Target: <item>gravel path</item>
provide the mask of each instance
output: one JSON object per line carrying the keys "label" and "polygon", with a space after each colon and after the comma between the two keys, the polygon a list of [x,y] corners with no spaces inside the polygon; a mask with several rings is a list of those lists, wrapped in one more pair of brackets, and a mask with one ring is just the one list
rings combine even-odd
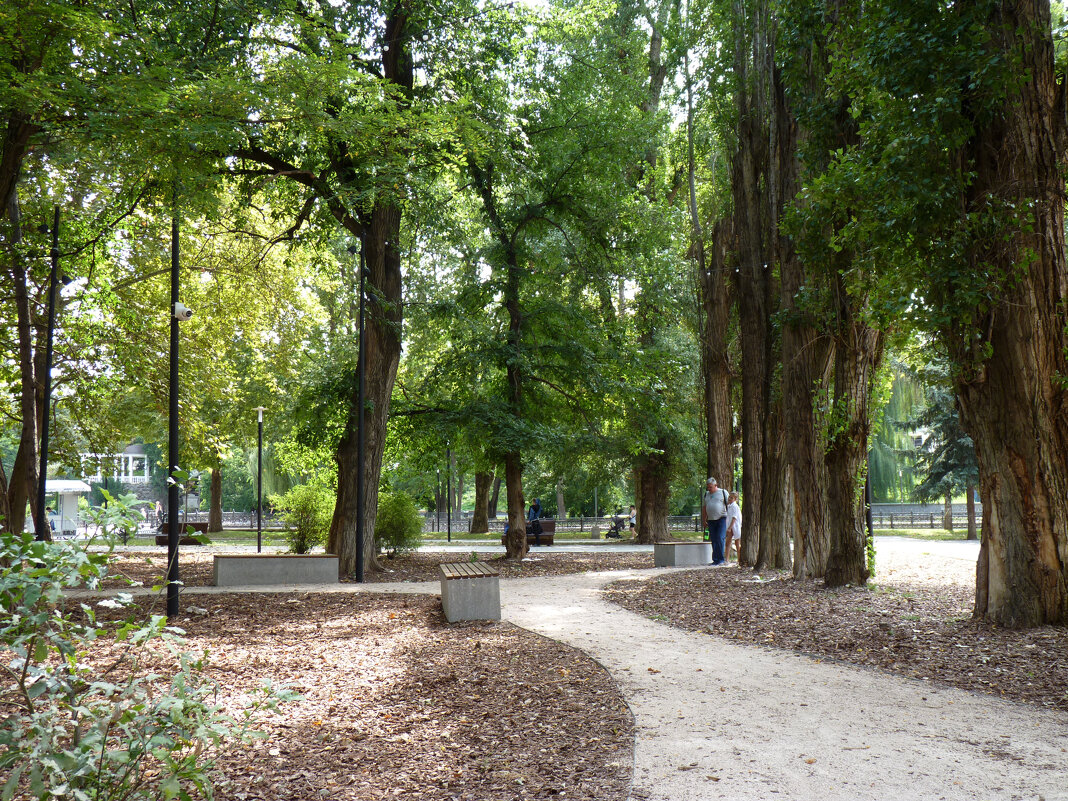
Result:
{"label": "gravel path", "polygon": [[[620,683],[637,721],[634,799],[842,799],[1068,799],[1068,716],[867,670],[825,663],[775,650],[735,645],[720,639],[671,628],[606,603],[599,595],[603,584],[621,577],[615,573],[508,582],[502,589],[503,614],[508,620],[583,650],[603,664]],[[634,580],[645,580],[649,571],[633,571]]]}

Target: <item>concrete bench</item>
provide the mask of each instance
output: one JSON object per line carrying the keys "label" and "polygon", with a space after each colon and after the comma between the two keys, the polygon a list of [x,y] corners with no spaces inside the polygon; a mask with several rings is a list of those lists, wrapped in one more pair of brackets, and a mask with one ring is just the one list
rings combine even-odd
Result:
{"label": "concrete bench", "polygon": [[690,566],[710,565],[713,560],[711,542],[660,542],[654,544],[654,566],[659,567]]}
{"label": "concrete bench", "polygon": [[499,570],[479,562],[441,564],[437,567],[441,585],[441,598],[445,617],[450,623],[462,620],[501,620],[499,577]]}
{"label": "concrete bench", "polygon": [[214,586],[224,586],[314,584],[337,584],[339,579],[338,557],[333,555],[313,554],[262,554],[218,555],[214,555]]}

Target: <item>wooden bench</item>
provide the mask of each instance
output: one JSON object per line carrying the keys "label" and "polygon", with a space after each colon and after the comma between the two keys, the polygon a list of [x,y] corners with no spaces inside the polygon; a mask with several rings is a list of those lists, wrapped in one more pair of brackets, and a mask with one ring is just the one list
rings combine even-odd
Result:
{"label": "wooden bench", "polygon": [[481,562],[444,563],[437,567],[440,580],[442,605],[446,619],[451,623],[461,620],[501,620],[499,580],[499,570]]}
{"label": "wooden bench", "polygon": [[[553,545],[556,523],[556,519],[543,519],[539,521],[542,527],[542,531],[538,539],[541,545]],[[535,536],[531,530],[531,523],[528,521],[526,531],[527,544],[528,548],[537,544]],[[506,544],[506,539],[507,535],[503,535],[501,539],[502,546]]]}

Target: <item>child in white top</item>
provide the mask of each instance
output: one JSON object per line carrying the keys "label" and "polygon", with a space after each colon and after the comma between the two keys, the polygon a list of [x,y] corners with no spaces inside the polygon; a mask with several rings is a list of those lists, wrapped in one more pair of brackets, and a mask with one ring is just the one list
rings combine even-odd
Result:
{"label": "child in white top", "polygon": [[731,492],[728,497],[728,503],[726,513],[725,558],[729,563],[733,543],[734,554],[737,560],[740,549],[740,544],[742,517],[738,501],[738,492]]}

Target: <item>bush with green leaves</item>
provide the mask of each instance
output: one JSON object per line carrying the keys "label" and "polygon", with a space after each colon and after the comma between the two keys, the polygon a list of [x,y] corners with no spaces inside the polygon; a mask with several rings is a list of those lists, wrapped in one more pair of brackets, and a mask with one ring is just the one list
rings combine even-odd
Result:
{"label": "bush with green leaves", "polygon": [[423,527],[423,519],[410,496],[402,492],[380,492],[378,502],[378,509],[374,534],[376,546],[379,552],[386,551],[391,556],[417,548],[420,544]]}
{"label": "bush with green leaves", "polygon": [[[0,662],[5,675],[0,695],[6,713],[0,724],[0,798],[70,798],[79,801],[131,801],[212,796],[213,757],[218,746],[227,741],[248,741],[258,734],[251,729],[260,714],[295,696],[266,687],[253,696],[237,717],[225,714],[214,702],[219,687],[204,675],[205,659],[181,651],[181,630],[168,626],[165,617],[151,614],[146,621],[98,622],[95,609],[87,603],[72,604],[81,614],[69,610],[67,592],[76,589],[97,589],[106,572],[109,553],[90,553],[70,542],[49,543],[6,532],[0,535]],[[143,668],[142,655],[151,650],[158,665],[159,643],[168,649],[176,661],[169,677]],[[116,651],[107,661],[90,657],[89,646],[113,637]],[[97,607],[121,607],[133,604],[130,593],[120,593],[117,598],[98,602]]]}
{"label": "bush with green leaves", "polygon": [[322,543],[329,529],[334,510],[335,497],[333,492],[327,487],[317,483],[297,485],[281,496],[272,496],[272,503],[283,512],[283,516],[287,526],[287,539],[293,552],[299,554],[307,553],[314,547]]}

